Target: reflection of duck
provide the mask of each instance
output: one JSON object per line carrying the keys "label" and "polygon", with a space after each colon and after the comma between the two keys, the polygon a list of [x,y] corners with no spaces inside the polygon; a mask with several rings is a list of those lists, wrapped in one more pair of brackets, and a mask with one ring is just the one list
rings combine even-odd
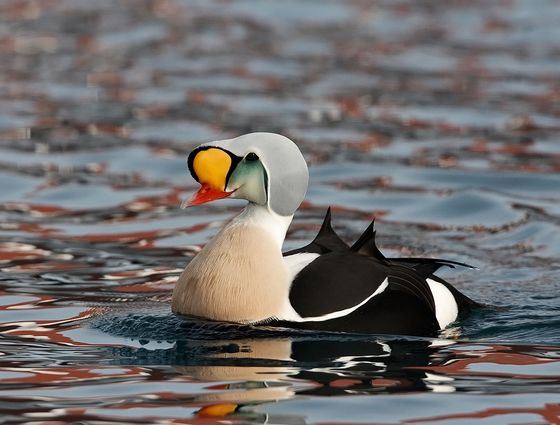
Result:
{"label": "reflection of duck", "polygon": [[[304,336],[295,334],[292,338],[272,338],[236,339],[229,341],[196,341],[198,345],[205,348],[195,355],[191,345],[179,344],[173,352],[181,355],[172,359],[176,371],[202,381],[243,381],[268,383],[265,387],[250,385],[250,390],[267,389],[260,392],[259,400],[280,399],[278,392],[283,389],[285,396],[294,389],[285,388],[286,383],[295,380],[313,385],[298,384],[298,393],[321,395],[348,395],[350,386],[354,390],[361,387],[387,392],[424,389],[426,374],[421,368],[429,364],[431,355],[436,351],[441,340],[383,340],[360,336],[345,338],[340,334],[324,334]],[[209,394],[204,396],[204,401],[233,400],[226,395]],[[445,341],[445,345],[455,344],[451,341]],[[235,399],[238,403],[247,398]],[[254,395],[246,399],[258,399]],[[190,352],[189,357],[183,355]]]}
{"label": "reflection of duck", "polygon": [[[182,373],[203,381],[229,381],[236,380],[265,381],[269,382],[285,379],[297,373],[297,369],[292,358],[292,341],[287,338],[258,338],[256,339],[238,339],[231,341],[210,341],[203,343],[207,351],[211,351],[205,358],[191,365],[176,366],[176,369]],[[270,399],[271,390],[267,389],[266,396]],[[233,359],[242,359],[244,363],[240,364]]]}
{"label": "reflection of duck", "polygon": [[[227,418],[236,421],[256,423],[306,423],[304,417],[287,413],[279,418],[269,404],[300,396],[346,396],[434,391],[454,391],[453,378],[435,375],[424,370],[428,365],[444,364],[453,355],[440,350],[439,344],[453,345],[453,341],[405,340],[380,340],[356,336],[345,338],[341,335],[324,335],[317,337],[301,337],[290,339],[260,339],[235,341],[242,350],[220,350],[219,358],[234,366],[224,374],[224,366],[212,364],[215,360],[205,359],[203,363],[185,367],[174,367],[176,371],[200,379],[221,381],[234,379],[239,381],[207,388],[215,391],[195,397],[194,403],[204,406],[196,413],[199,417]],[[286,352],[290,352],[291,371],[283,366]],[[251,365],[265,363],[260,374],[254,374]],[[231,371],[236,366],[239,372],[232,376]],[[225,343],[207,342],[216,347]]]}
{"label": "reflection of duck", "polygon": [[317,238],[306,247],[283,254],[281,248],[288,227],[307,190],[308,170],[304,158],[295,144],[283,136],[267,133],[253,133],[236,138],[201,145],[189,155],[188,164],[191,174],[202,186],[186,205],[196,205],[227,197],[250,201],[243,211],[220,231],[187,266],[178,281],[173,293],[172,308],[174,312],[216,320],[245,323],[274,323],[289,327],[356,332],[428,335],[444,328],[476,304],[443,280],[432,274],[441,267],[458,264],[450,261],[429,259],[386,259],[375,246],[372,224],[351,248],[331,229],[329,211]]}

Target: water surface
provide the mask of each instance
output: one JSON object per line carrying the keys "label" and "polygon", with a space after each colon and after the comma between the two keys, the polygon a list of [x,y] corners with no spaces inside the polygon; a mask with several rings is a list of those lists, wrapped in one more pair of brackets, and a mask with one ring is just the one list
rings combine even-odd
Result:
{"label": "water surface", "polygon": [[[483,1],[467,2],[403,1],[291,1],[284,5],[251,1],[7,1],[0,4],[0,311],[0,413],[5,423],[329,423],[526,424],[560,423],[560,196],[559,7],[556,1]],[[184,211],[178,205],[196,189],[186,170],[185,155],[200,142],[261,130],[283,133],[297,141],[309,162],[311,178],[307,199],[295,218],[285,244],[286,250],[303,245],[315,235],[327,206],[334,206],[334,226],[343,237],[352,242],[375,215],[379,245],[387,255],[441,257],[473,264],[479,269],[444,270],[441,274],[474,299],[495,306],[473,314],[435,338],[335,334],[246,327],[181,319],[170,313],[169,300],[177,276],[192,257],[242,205],[232,200]]]}

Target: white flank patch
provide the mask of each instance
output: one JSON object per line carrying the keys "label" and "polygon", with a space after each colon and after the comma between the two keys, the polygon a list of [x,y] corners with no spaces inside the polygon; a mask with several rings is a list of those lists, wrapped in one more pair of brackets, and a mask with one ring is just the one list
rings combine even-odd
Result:
{"label": "white flank patch", "polygon": [[284,261],[288,270],[288,282],[291,284],[299,272],[302,270],[313,261],[320,256],[320,254],[314,253],[298,253],[284,257]]}
{"label": "white flank patch", "polygon": [[440,329],[443,329],[456,320],[458,315],[458,305],[452,293],[441,283],[428,278],[427,281],[433,296],[435,304],[436,316]]}

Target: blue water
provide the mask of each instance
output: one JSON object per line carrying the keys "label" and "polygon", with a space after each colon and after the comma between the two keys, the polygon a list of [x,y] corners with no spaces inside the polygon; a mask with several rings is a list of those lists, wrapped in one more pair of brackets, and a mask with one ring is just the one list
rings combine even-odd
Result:
{"label": "blue water", "polygon": [[[3,423],[324,423],[527,424],[560,423],[560,127],[558,55],[560,9],[555,1],[430,2],[290,1],[285,4],[238,0],[229,2],[192,0],[93,2],[86,0],[35,2],[10,0],[0,3],[0,415]],[[442,270],[441,276],[487,307],[452,325],[436,338],[308,332],[205,322],[175,317],[168,304],[176,278],[191,258],[243,204],[236,200],[183,211],[178,205],[196,189],[186,170],[185,156],[197,143],[258,130],[275,131],[294,138],[310,164],[311,181],[306,201],[295,217],[284,248],[303,246],[315,235],[327,206],[333,206],[335,228],[348,242],[357,238],[375,214],[379,245],[387,255],[442,257],[475,265],[477,269]]]}

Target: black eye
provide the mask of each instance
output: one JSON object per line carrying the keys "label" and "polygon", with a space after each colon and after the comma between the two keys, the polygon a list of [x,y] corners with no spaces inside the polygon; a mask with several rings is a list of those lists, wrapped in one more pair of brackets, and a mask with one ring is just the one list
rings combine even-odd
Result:
{"label": "black eye", "polygon": [[251,162],[256,161],[259,159],[258,155],[252,152],[248,154],[247,154],[245,158],[246,160]]}

